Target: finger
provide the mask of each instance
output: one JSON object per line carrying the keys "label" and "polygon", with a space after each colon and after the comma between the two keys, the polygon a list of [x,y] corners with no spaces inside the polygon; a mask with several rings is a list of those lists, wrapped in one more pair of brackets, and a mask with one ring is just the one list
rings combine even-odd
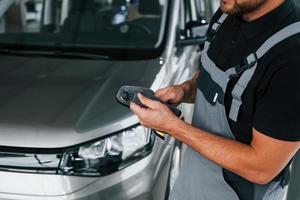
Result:
{"label": "finger", "polygon": [[165,88],[161,88],[163,89],[160,89],[155,92],[155,96],[161,98],[161,96],[165,95],[165,94],[167,90]]}
{"label": "finger", "polygon": [[138,105],[132,102],[130,102],[130,108],[132,111],[133,112],[138,116],[141,116],[143,112],[143,108],[142,108]]}
{"label": "finger", "polygon": [[141,94],[139,92],[138,96],[142,104],[143,104],[148,107],[152,109],[157,108],[158,108],[161,103],[157,101],[153,100],[150,99],[145,97]]}

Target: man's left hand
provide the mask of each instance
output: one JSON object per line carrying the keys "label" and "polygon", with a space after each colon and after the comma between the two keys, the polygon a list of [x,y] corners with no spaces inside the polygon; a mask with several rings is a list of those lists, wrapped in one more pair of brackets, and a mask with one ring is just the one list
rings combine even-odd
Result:
{"label": "man's left hand", "polygon": [[130,104],[130,108],[138,117],[141,124],[142,125],[148,128],[151,128],[155,130],[167,133],[170,133],[172,129],[177,122],[177,120],[180,120],[168,107],[162,103],[161,102],[149,99],[140,94],[138,94],[138,96],[142,104],[148,107],[149,108],[143,108],[136,104],[132,102]]}

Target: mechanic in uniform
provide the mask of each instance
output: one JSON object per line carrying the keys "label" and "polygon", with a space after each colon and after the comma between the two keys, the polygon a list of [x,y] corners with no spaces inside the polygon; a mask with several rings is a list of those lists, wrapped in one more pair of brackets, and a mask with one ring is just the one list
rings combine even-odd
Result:
{"label": "mechanic in uniform", "polygon": [[208,32],[208,38],[201,53],[199,72],[190,80],[180,85],[170,86],[157,91],[155,95],[166,101],[176,104],[183,102],[195,104],[192,126],[178,118],[164,105],[159,102],[151,100],[139,95],[141,102],[150,108],[144,109],[133,103],[129,106],[138,117],[142,125],[167,133],[188,146],[184,155],[182,168],[170,195],[170,200],[278,200],[282,200],[285,193],[289,177],[288,167],[292,158],[300,147],[300,23],[300,12],[292,0],[221,0],[219,9],[213,17]]}

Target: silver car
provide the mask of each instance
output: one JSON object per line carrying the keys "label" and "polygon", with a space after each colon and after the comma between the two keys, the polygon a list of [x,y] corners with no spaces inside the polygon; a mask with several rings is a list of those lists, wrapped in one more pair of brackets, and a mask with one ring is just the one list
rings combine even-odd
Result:
{"label": "silver car", "polygon": [[[168,85],[181,83],[190,78],[197,67],[201,45],[205,37],[207,26],[206,21],[210,15],[208,1],[188,0],[32,0],[0,0],[0,159],[0,200],[87,200],[166,199],[180,167],[181,144],[168,136],[163,140],[155,136],[152,130],[145,128],[138,124],[138,120],[129,109],[118,104],[114,98],[121,85],[134,85],[148,87],[154,90]],[[186,121],[191,122],[193,105],[181,104],[180,108]]]}

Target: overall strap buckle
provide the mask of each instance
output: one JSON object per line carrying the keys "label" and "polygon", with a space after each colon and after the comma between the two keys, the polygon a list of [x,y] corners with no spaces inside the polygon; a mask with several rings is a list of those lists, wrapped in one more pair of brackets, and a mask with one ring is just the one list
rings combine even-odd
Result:
{"label": "overall strap buckle", "polygon": [[[244,60],[244,64],[243,65],[239,65],[234,68],[235,72],[234,74],[230,76],[231,80],[233,78],[239,77],[241,74],[241,77],[236,84],[232,91],[232,96],[233,98],[232,103],[229,114],[229,118],[236,122],[238,117],[239,111],[242,104],[242,95],[246,88],[249,82],[253,75],[257,65],[258,59],[258,57],[256,53],[252,53]],[[249,69],[249,73],[248,74],[242,73],[244,72]]]}
{"label": "overall strap buckle", "polygon": [[248,69],[252,68],[258,61],[258,57],[256,53],[254,53],[250,54],[246,59],[245,57],[243,64],[239,65],[237,65],[233,68],[235,68],[235,74],[230,78],[235,78],[239,76],[245,71]]}

